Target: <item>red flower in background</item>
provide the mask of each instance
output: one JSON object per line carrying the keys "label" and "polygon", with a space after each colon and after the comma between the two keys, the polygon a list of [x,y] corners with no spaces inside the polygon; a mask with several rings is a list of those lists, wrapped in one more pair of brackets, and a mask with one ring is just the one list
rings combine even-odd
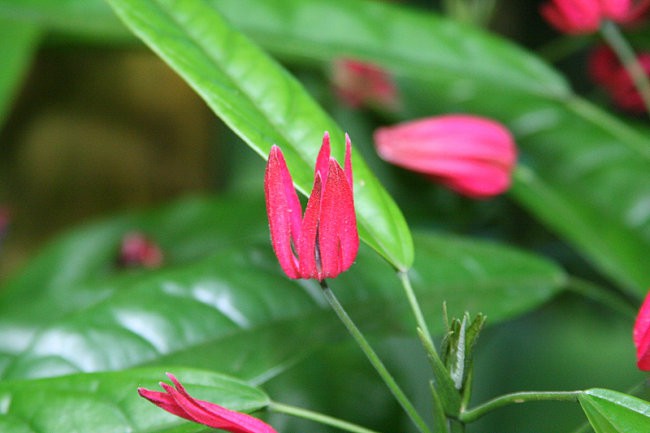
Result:
{"label": "red flower in background", "polygon": [[403,123],[396,126],[380,128],[374,134],[375,144],[379,155],[387,161],[404,168],[424,174],[458,192],[471,197],[484,198],[502,193],[509,188],[511,181],[511,173],[516,162],[516,148],[512,136],[507,129],[497,122],[483,118],[465,115],[447,115]]}
{"label": "red flower in background", "polygon": [[[620,62],[613,51],[608,46],[600,46],[593,50],[589,58],[588,70],[591,78],[594,82],[602,87],[617,107],[628,112],[640,114],[645,112],[646,108],[643,100],[632,78],[627,70]],[[646,75],[650,75],[650,53],[640,53],[637,58]]]}
{"label": "red flower in background", "polygon": [[330,155],[330,141],[329,134],[325,133],[320,151],[316,161],[314,185],[303,217],[301,205],[293,185],[292,179],[280,148],[274,145],[270,152],[265,175],[265,189],[266,205],[273,248],[283,270],[290,278],[317,279],[333,278],[350,267],[356,258],[359,242],[354,205],[351,157],[351,143],[347,134],[344,169]]}
{"label": "red flower in background", "polygon": [[139,394],[161,408],[177,416],[217,429],[233,433],[278,433],[272,427],[258,419],[242,413],[230,410],[211,402],[196,399],[190,396],[176,378],[171,373],[167,373],[174,386],[161,382],[160,385],[166,392],[161,392],[138,388]]}
{"label": "red flower in background", "polygon": [[334,62],[332,80],[336,94],[343,102],[351,107],[356,108],[363,106],[373,106],[389,110],[396,110],[399,104],[397,89],[389,73],[376,65],[351,59],[339,59]]}
{"label": "red flower in background", "polygon": [[572,34],[592,33],[598,30],[603,20],[608,19],[620,23],[627,21],[632,9],[632,0],[552,0],[542,5],[540,10],[543,17],[553,26],[561,32]]}
{"label": "red flower in background", "polygon": [[637,315],[633,332],[633,340],[636,348],[637,360],[637,365],[639,369],[646,371],[650,371],[650,291],[644,301]]}
{"label": "red flower in background", "polygon": [[123,237],[120,249],[119,262],[122,266],[129,267],[136,267],[155,268],[163,265],[163,253],[156,243],[142,233],[136,232],[132,232],[127,234]]}

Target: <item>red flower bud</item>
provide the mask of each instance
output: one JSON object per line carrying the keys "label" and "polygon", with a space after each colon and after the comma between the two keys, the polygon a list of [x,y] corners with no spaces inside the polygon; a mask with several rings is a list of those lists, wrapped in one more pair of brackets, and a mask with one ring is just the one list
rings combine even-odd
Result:
{"label": "red flower bud", "polygon": [[162,265],[163,261],[163,254],[160,248],[150,239],[143,234],[138,232],[127,233],[123,238],[120,251],[119,262],[122,266],[129,267],[135,267],[156,268]]}
{"label": "red flower bud", "polygon": [[177,416],[217,429],[233,433],[278,433],[272,427],[258,419],[245,414],[230,410],[211,402],[196,399],[190,396],[176,378],[170,373],[166,373],[174,385],[173,387],[165,383],[159,383],[165,392],[152,391],[142,388],[137,389],[139,394],[161,408]]}
{"label": "red flower bud", "polygon": [[646,371],[650,371],[650,291],[644,301],[637,315],[633,332],[633,340],[636,348],[637,360],[637,365],[639,369]]}
{"label": "red flower bud", "polygon": [[330,143],[329,134],[325,133],[321,149],[316,162],[314,185],[303,218],[302,208],[292,182],[292,179],[280,148],[274,145],[270,152],[265,175],[265,189],[266,205],[273,248],[283,270],[290,278],[317,279],[333,278],[350,267],[356,258],[359,242],[354,205],[351,157],[351,142],[346,134],[346,148],[344,170],[330,155]]}
{"label": "red flower bud", "polygon": [[375,144],[379,155],[387,161],[407,169],[424,174],[458,192],[471,197],[482,198],[493,196],[504,192],[509,188],[511,181],[511,173],[516,161],[516,150],[513,138],[507,129],[497,122],[479,117],[463,115],[449,115],[408,122],[396,126],[380,128],[374,134]]}
{"label": "red flower bud", "polygon": [[363,106],[368,106],[391,110],[397,109],[399,105],[397,89],[389,73],[377,66],[369,63],[350,59],[337,59],[333,65],[333,75],[332,80],[337,96],[346,104],[351,107],[356,108]]}
{"label": "red flower bud", "polygon": [[626,21],[631,11],[632,4],[631,0],[552,0],[541,6],[540,10],[543,17],[553,26],[561,32],[572,34],[578,34],[591,33],[598,30],[603,20],[608,19],[617,22],[622,23]]}

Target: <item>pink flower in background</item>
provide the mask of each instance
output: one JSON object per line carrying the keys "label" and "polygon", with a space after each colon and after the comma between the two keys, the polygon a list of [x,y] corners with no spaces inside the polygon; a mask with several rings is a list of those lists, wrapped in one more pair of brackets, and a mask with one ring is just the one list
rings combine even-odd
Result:
{"label": "pink flower in background", "polygon": [[143,234],[138,232],[132,232],[127,234],[123,237],[120,249],[119,262],[122,266],[129,267],[138,267],[153,268],[160,267],[163,263],[163,254],[160,248],[150,239]]}
{"label": "pink flower in background", "polygon": [[354,205],[351,157],[351,143],[346,133],[346,148],[344,169],[330,155],[330,141],[329,134],[325,133],[320,151],[316,161],[314,185],[303,218],[301,205],[293,185],[292,179],[280,148],[274,145],[270,152],[265,175],[265,189],[266,205],[270,228],[272,245],[283,271],[291,278],[318,279],[333,278],[350,267],[356,258],[359,242]]}
{"label": "pink flower in background", "polygon": [[[599,46],[590,54],[588,69],[591,79],[597,84],[602,87],[617,107],[625,111],[632,113],[640,114],[645,112],[646,108],[642,98],[638,91],[636,86],[628,71],[623,66],[610,48],[605,46]],[[646,75],[650,75],[650,53],[645,52],[638,55],[638,60]]]}
{"label": "pink flower in background", "polygon": [[636,348],[637,360],[637,365],[639,369],[646,371],[650,371],[650,291],[644,301],[637,315],[633,332],[633,340]]}
{"label": "pink flower in background", "polygon": [[540,10],[543,17],[553,26],[558,30],[565,33],[574,34],[591,33],[598,30],[603,20],[607,19],[621,23],[626,21],[631,11],[632,4],[631,0],[552,0],[542,5]]}
{"label": "pink flower in background", "polygon": [[[632,113],[640,114],[646,112],[646,107],[642,98],[631,76],[625,68],[621,67],[612,78],[609,90],[610,95],[615,105],[623,110]],[[640,53],[637,58],[646,75],[650,75],[650,53]]]}
{"label": "pink flower in background", "polygon": [[161,382],[160,385],[166,392],[153,391],[138,387],[138,393],[159,407],[177,416],[217,429],[233,433],[278,433],[272,427],[258,419],[242,413],[230,410],[211,402],[196,399],[190,396],[176,378],[170,373],[166,373],[174,386]]}
{"label": "pink flower in background", "polygon": [[397,89],[389,73],[377,66],[372,64],[351,59],[337,59],[333,65],[333,83],[337,96],[345,103],[351,107],[356,108],[363,106],[373,106],[389,110],[395,110],[399,105]]}
{"label": "pink flower in background", "polygon": [[424,174],[458,192],[471,197],[484,198],[502,193],[509,188],[511,181],[511,173],[516,162],[516,147],[512,136],[506,128],[495,121],[475,116],[461,115],[449,115],[422,119],[376,130],[374,135],[375,145],[380,156],[385,160],[401,167]]}

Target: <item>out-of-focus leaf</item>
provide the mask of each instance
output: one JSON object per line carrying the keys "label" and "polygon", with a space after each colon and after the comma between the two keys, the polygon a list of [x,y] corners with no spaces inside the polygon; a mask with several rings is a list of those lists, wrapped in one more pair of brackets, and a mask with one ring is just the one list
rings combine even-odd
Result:
{"label": "out-of-focus leaf", "polygon": [[113,13],[108,5],[101,0],[0,0],[0,17],[21,27],[37,26],[49,32],[56,32],[80,37],[84,39],[115,42],[130,41],[135,40],[130,33]]}
{"label": "out-of-focus leaf", "polygon": [[[224,202],[199,203],[185,214],[182,203],[138,218],[140,229],[170,240],[170,251],[197,251],[193,259],[173,261],[159,270],[115,271],[110,253],[122,235],[123,218],[80,229],[89,241],[103,237],[93,235],[94,229],[105,236],[93,252],[90,242],[82,254],[93,258],[86,269],[71,270],[64,263],[78,259],[75,242],[82,242],[79,234],[69,234],[34,261],[35,274],[41,274],[44,281],[62,281],[39,292],[17,276],[11,293],[0,300],[0,376],[14,378],[50,376],[68,373],[120,369],[150,364],[177,364],[214,369],[261,383],[284,369],[308,351],[346,335],[324,301],[317,282],[289,280],[281,271],[267,239],[261,243],[235,234],[248,230],[245,215],[257,206],[263,216],[263,204],[228,208]],[[498,245],[450,237],[418,234],[416,243],[419,253],[410,275],[433,330],[442,331],[441,306],[445,300],[453,314],[482,310],[494,323],[534,308],[557,292],[565,281],[562,270],[545,260]],[[415,326],[393,268],[367,247],[362,248],[354,266],[331,283],[343,303],[365,330],[383,334],[390,332],[414,332]],[[226,218],[212,218],[220,203],[233,214]],[[24,278],[33,273],[29,264],[23,271]],[[214,254],[208,251],[211,244],[215,245]],[[67,278],[77,272],[78,278]]]}
{"label": "out-of-focus leaf", "polygon": [[85,432],[182,433],[196,433],[205,431],[205,426],[189,422],[165,412],[138,395],[137,388],[141,387],[161,391],[159,381],[171,382],[164,376],[166,371],[173,373],[193,397],[219,404],[232,410],[244,412],[252,412],[265,408],[269,402],[268,397],[259,389],[233,378],[207,371],[176,367],[163,368],[157,367],[106,373],[78,374],[46,379],[0,382],[0,401],[7,403],[0,406],[0,430],[4,433],[69,433],[73,431]]}
{"label": "out-of-focus leaf", "polygon": [[22,83],[22,79],[34,53],[40,32],[37,27],[29,23],[17,23],[4,19],[0,15],[0,57],[2,61],[0,68],[0,127],[2,126],[4,119],[19,85]]}
{"label": "out-of-focus leaf", "polygon": [[521,150],[520,160],[530,175],[517,177],[513,196],[539,218],[571,242],[599,268],[626,289],[638,296],[645,293],[650,276],[650,205],[650,142],[648,129],[634,127],[574,96],[562,77],[537,58],[504,40],[476,29],[431,15],[382,2],[355,0],[335,3],[327,0],[210,0],[212,4],[237,26],[276,54],[303,61],[328,62],[337,57],[346,56],[374,62],[393,71],[401,82],[406,118],[453,112],[463,112],[492,117],[505,123],[514,131]]}
{"label": "out-of-focus leaf", "polygon": [[580,394],[579,401],[591,425],[596,433],[644,433],[650,431],[650,403],[629,395],[605,389],[591,389]]}
{"label": "out-of-focus leaf", "polygon": [[[201,0],[170,1],[166,0],[108,0],[116,12],[133,31],[193,87],[219,117],[255,151],[266,158],[273,143],[279,145],[283,151],[295,183],[304,192],[310,191],[313,183],[313,168],[324,132],[329,131],[332,136],[332,148],[339,161],[343,161],[344,137],[339,127],[311,98],[297,81],[248,39],[228,25],[214,9]],[[397,268],[404,270],[409,268],[413,259],[413,249],[411,235],[398,208],[368,168],[358,153],[354,152],[353,158],[356,207],[361,238]]]}

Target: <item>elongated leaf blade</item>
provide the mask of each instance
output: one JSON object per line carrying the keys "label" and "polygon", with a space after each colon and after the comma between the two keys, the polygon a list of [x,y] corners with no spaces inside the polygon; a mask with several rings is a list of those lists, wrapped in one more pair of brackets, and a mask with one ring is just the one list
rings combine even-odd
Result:
{"label": "elongated leaf blade", "polygon": [[196,433],[205,431],[205,426],[187,421],[166,412],[140,397],[137,392],[138,387],[161,391],[159,381],[170,382],[164,374],[168,370],[175,375],[193,397],[219,404],[232,410],[244,412],[252,412],[265,408],[269,402],[268,397],[259,389],[233,378],[207,371],[176,367],[163,368],[158,367],[106,373],[78,374],[47,379],[0,382],[0,401],[9,402],[0,409],[0,430],[5,433],[68,433],[72,431],[153,433],[160,432]]}
{"label": "elongated leaf blade", "polygon": [[618,392],[604,389],[592,389],[583,392],[579,397],[579,401],[593,428],[596,433],[642,433],[650,431],[650,403],[632,396]]}
{"label": "elongated leaf blade", "polygon": [[[166,0],[108,0],[118,14],[134,32],[191,85],[213,110],[220,117],[255,151],[266,158],[272,145],[276,144],[282,148],[295,183],[305,193],[310,191],[313,180],[313,168],[324,132],[329,131],[332,136],[333,153],[342,162],[344,143],[343,133],[333,120],[316,104],[296,80],[244,36],[229,26],[216,11],[201,0],[170,1]],[[361,238],[397,268],[408,269],[413,261],[413,250],[410,232],[398,208],[370,171],[356,151],[353,156],[356,207]]]}

